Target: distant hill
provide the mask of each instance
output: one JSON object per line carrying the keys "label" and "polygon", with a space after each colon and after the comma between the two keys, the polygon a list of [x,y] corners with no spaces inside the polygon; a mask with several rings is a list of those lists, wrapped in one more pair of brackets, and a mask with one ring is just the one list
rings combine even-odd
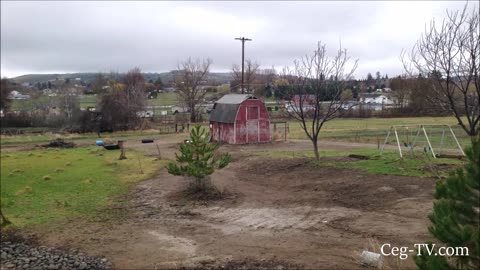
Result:
{"label": "distant hill", "polygon": [[[98,73],[66,73],[64,74],[29,74],[16,77],[12,78],[12,80],[18,83],[30,83],[35,84],[38,82],[43,83],[52,80],[60,80],[80,78],[83,81],[87,83],[93,81]],[[157,80],[158,77],[160,77],[162,81],[166,82],[173,81],[174,77],[174,72],[170,71],[171,72],[155,73],[142,73],[146,81],[152,80],[153,81]],[[213,80],[219,83],[229,83],[231,79],[231,73],[223,73],[213,72],[209,74],[209,80]],[[119,73],[120,77],[126,73]],[[105,75],[109,75],[106,72]]]}
{"label": "distant hill", "polygon": [[29,74],[16,77],[10,79],[18,83],[34,83],[41,82],[39,83],[46,82],[51,80],[70,79],[80,78],[84,81],[88,82],[93,81],[97,73],[68,73],[64,74]]}

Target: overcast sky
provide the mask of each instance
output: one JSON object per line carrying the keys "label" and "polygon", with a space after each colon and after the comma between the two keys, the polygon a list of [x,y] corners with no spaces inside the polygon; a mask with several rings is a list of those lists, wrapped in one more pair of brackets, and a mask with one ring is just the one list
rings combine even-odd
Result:
{"label": "overcast sky", "polygon": [[[25,2],[1,1],[1,76],[11,77],[31,73],[108,72],[113,70],[123,72],[136,66],[147,72],[162,72],[174,69],[179,61],[189,57],[198,58],[210,57],[213,61],[212,71],[229,71],[232,65],[241,63],[241,43],[233,38],[243,36],[254,39],[246,44],[246,57],[256,61],[266,68],[274,66],[278,69],[292,64],[293,60],[313,51],[318,41],[325,43],[329,52],[333,53],[338,47],[340,40],[352,57],[360,59],[355,78],[363,78],[369,71],[373,74],[378,71],[391,77],[402,72],[402,66],[398,56],[403,48],[410,48],[432,18],[440,20],[444,17],[446,9],[454,10],[461,9],[466,2],[454,1],[388,1],[382,2],[378,1],[258,2],[230,2],[222,1],[200,2],[97,2],[90,1],[76,2]],[[469,7],[473,8],[475,2],[470,1]]]}

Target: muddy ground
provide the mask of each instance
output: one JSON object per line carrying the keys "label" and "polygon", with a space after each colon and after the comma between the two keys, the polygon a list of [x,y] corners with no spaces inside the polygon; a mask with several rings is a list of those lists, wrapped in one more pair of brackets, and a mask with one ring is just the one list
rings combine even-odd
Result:
{"label": "muddy ground", "polygon": [[[370,242],[387,243],[399,246],[409,246],[429,238],[427,214],[431,208],[435,179],[367,174],[356,170],[320,167],[315,167],[305,158],[276,159],[256,155],[256,151],[301,150],[310,150],[310,144],[302,141],[254,146],[225,146],[221,148],[232,153],[233,161],[229,166],[214,173],[211,178],[213,183],[225,195],[223,200],[195,202],[187,199],[180,193],[188,186],[188,180],[170,175],[162,169],[155,178],[136,184],[126,197],[116,198],[113,208],[119,213],[114,218],[109,214],[97,221],[77,220],[32,227],[24,232],[27,236],[36,238],[41,244],[69,248],[77,248],[93,256],[106,256],[119,269],[148,269],[227,264],[231,262],[270,262],[269,267],[296,265],[306,268],[325,269],[361,269],[358,259],[358,253],[367,248],[371,250]],[[144,144],[129,142],[129,147],[144,150],[152,156],[159,152],[155,144]],[[175,144],[158,142],[163,158],[172,158],[176,148]],[[332,149],[348,149],[366,147],[362,145],[334,143],[323,146]],[[414,267],[410,259],[401,262],[400,267]],[[397,260],[388,260],[389,266],[398,267]]]}

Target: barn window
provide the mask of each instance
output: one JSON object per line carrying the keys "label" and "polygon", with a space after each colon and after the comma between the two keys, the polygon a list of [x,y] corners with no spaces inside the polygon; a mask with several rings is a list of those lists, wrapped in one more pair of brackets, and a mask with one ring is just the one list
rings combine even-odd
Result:
{"label": "barn window", "polygon": [[258,107],[256,106],[251,106],[247,107],[247,120],[255,120],[259,118],[258,113]]}

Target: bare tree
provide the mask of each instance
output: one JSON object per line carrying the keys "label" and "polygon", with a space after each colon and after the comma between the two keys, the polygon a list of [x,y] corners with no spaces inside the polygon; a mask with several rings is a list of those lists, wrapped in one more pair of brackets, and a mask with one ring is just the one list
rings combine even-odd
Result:
{"label": "bare tree", "polygon": [[76,94],[71,91],[67,89],[63,91],[58,100],[59,104],[59,107],[65,115],[66,119],[69,123],[71,122],[75,114],[77,114],[80,110],[79,101]]}
{"label": "bare tree", "polygon": [[407,78],[404,76],[398,76],[394,78],[391,81],[390,85],[392,89],[392,93],[391,94],[394,98],[395,105],[399,108],[402,108],[406,107],[409,102],[411,96],[413,91],[414,85],[414,80],[412,79]]}
{"label": "bare tree", "polygon": [[12,100],[8,99],[8,95],[10,94],[11,90],[9,86],[9,84],[8,79],[4,78],[3,77],[0,81],[0,109],[6,112],[10,106]]}
{"label": "bare tree", "polygon": [[128,110],[136,113],[140,111],[144,110],[145,105],[146,91],[145,80],[142,74],[140,69],[136,67],[128,71],[123,78],[123,84],[125,85],[126,97],[126,105]]}
{"label": "bare tree", "polygon": [[106,86],[108,82],[104,75],[104,74],[100,73],[100,72],[95,75],[95,79],[92,81],[91,86],[93,92],[97,94],[101,94],[105,93],[105,89],[104,87]]}
{"label": "bare tree", "polygon": [[480,30],[479,23],[480,19],[478,7],[474,7],[470,14],[466,4],[462,11],[448,12],[446,17],[440,26],[433,19],[409,53],[402,51],[401,58],[407,73],[412,76],[417,73],[430,79],[434,94],[429,97],[430,101],[445,110],[452,112],[459,124],[469,136],[473,137],[479,133],[480,109]]}
{"label": "bare tree", "polygon": [[358,60],[354,61],[352,66],[347,70],[350,58],[347,53],[347,50],[340,46],[337,52],[333,57],[328,57],[325,45],[319,42],[312,55],[307,55],[300,59],[295,61],[293,70],[285,69],[283,77],[290,80],[290,100],[287,105],[289,114],[300,122],[302,128],[307,136],[312,142],[316,160],[319,160],[318,140],[321,129],[326,122],[338,116],[338,112],[347,105],[346,100],[342,99],[342,94],[345,89],[345,82],[350,79],[356,69],[358,64]]}
{"label": "bare tree", "polygon": [[248,59],[245,60],[244,73],[244,85],[240,85],[242,84],[242,72],[241,67],[237,66],[239,65],[234,65],[232,68],[232,73],[234,81],[239,82],[237,83],[241,86],[239,87],[244,89],[246,93],[252,93],[254,89],[254,85],[257,78],[257,73],[260,66],[257,62],[253,62],[252,60]]}
{"label": "bare tree", "polygon": [[120,83],[112,79],[109,82],[108,92],[103,95],[100,104],[102,116],[101,126],[105,129],[129,129],[134,128],[138,125],[140,118],[138,113],[144,111],[145,105],[145,83],[144,78],[139,68],[135,68],[127,72]]}
{"label": "bare tree", "polygon": [[212,59],[194,60],[190,58],[178,65],[178,74],[175,79],[175,83],[177,88],[177,94],[179,99],[190,111],[190,122],[196,122],[197,116],[196,106],[203,102],[206,92],[201,86],[206,80],[208,76],[210,67],[212,63]]}
{"label": "bare tree", "polygon": [[130,111],[126,109],[126,102],[125,85],[117,82],[113,80],[109,80],[109,85],[108,92],[103,95],[100,101],[100,105],[101,117],[98,128],[99,128],[98,133],[101,130],[108,130],[129,129],[129,119],[133,117]]}
{"label": "bare tree", "polygon": [[260,74],[261,72],[262,82],[265,84],[269,84],[273,85],[273,83],[275,80],[277,76],[277,73],[274,66],[272,66],[272,67],[268,69],[264,69],[259,72]]}

